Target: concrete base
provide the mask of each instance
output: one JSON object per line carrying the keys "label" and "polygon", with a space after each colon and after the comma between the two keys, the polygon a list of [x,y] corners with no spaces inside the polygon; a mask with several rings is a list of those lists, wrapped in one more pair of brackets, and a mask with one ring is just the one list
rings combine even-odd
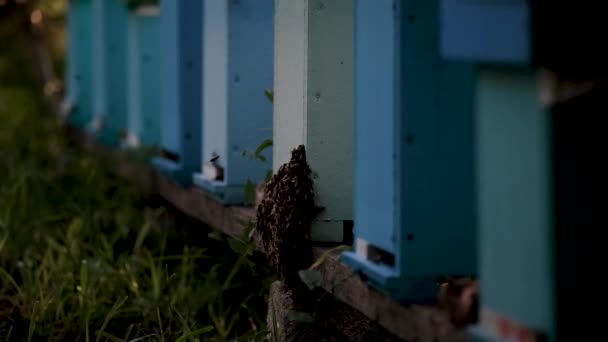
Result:
{"label": "concrete base", "polygon": [[267,318],[267,327],[269,331],[269,341],[274,342],[303,341],[313,341],[318,340],[312,323],[300,322],[289,319],[289,313],[294,309],[294,303],[292,291],[283,283],[279,281],[275,281],[271,286],[269,300]]}
{"label": "concrete base", "polygon": [[282,281],[276,281],[271,285],[267,318],[267,325],[269,332],[269,341],[276,342],[301,341],[352,341],[356,342],[373,341],[401,341],[400,339],[390,334],[360,312],[330,296],[325,296],[323,291],[309,298],[315,303],[316,312],[300,313],[293,309],[298,306],[294,301],[294,293]]}

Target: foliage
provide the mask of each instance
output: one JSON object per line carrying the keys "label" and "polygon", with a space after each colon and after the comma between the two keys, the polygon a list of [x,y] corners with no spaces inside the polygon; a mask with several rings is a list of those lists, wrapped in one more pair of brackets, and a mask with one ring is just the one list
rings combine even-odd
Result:
{"label": "foliage", "polygon": [[54,340],[77,341],[260,341],[266,338],[264,322],[268,289],[275,277],[266,265],[263,257],[254,252],[250,234],[240,239],[229,239],[178,215],[138,191],[130,184],[113,177],[108,162],[101,157],[83,153],[58,124],[45,112],[39,90],[32,75],[26,40],[16,28],[21,27],[9,20],[0,24],[0,39],[4,47],[0,52],[0,340],[21,341]]}
{"label": "foliage", "polygon": [[[243,156],[248,156],[254,160],[258,160],[262,162],[266,162],[267,160],[266,156],[262,153],[269,148],[273,146],[273,138],[269,138],[264,140],[255,148],[253,152],[246,150],[245,149],[242,153]],[[245,205],[251,205],[255,203],[256,189],[256,185],[250,180],[248,180],[245,186]],[[274,94],[272,89],[266,89],[264,93],[267,99],[272,103],[274,102]],[[272,176],[272,170],[268,170],[265,177],[264,182],[268,182]]]}

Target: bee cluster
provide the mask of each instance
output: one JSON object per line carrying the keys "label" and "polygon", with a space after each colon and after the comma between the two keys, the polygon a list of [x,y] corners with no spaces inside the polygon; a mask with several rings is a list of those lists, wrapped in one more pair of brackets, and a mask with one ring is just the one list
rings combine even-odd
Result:
{"label": "bee cluster", "polygon": [[370,336],[378,336],[383,330],[362,314],[330,296],[323,295],[324,290],[309,291],[299,277],[298,272],[309,267],[313,261],[311,234],[311,224],[322,209],[315,205],[314,186],[310,168],[307,163],[305,147],[301,145],[293,150],[290,161],[282,166],[265,187],[263,198],[257,207],[257,216],[256,231],[268,258],[278,271],[282,280],[274,283],[270,292],[268,320],[269,327],[273,327],[273,320],[280,328],[276,337],[281,341],[317,340],[321,336],[332,336],[334,340],[361,341],[369,340]]}
{"label": "bee cluster", "polygon": [[307,268],[312,262],[311,224],[320,211],[315,205],[313,183],[311,176],[311,170],[307,163],[305,147],[301,145],[292,151],[292,155],[290,161],[282,166],[266,186],[264,192],[264,198],[257,208],[257,218],[256,229],[261,238],[264,250],[271,263],[276,267],[283,280],[289,285],[299,283],[298,271]]}

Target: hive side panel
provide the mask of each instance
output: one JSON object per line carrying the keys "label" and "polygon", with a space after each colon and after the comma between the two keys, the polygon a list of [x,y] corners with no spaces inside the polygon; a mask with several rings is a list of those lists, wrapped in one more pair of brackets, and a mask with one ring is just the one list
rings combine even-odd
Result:
{"label": "hive side panel", "polygon": [[315,196],[319,204],[325,208],[313,224],[313,234],[324,240],[341,240],[343,232],[343,221],[352,220],[353,208],[352,188],[353,184],[353,140],[354,126],[353,122],[354,22],[354,0],[338,0],[329,2],[318,0],[310,0],[308,10],[308,26],[306,110],[306,135],[307,157],[315,178]]}
{"label": "hive side panel", "polygon": [[548,114],[542,110],[538,101],[535,80],[532,71],[486,69],[481,72],[478,85],[477,117],[479,176],[480,274],[481,280],[482,306],[501,313],[532,328],[548,331],[552,324],[552,227],[550,223],[549,166]]}
{"label": "hive side panel", "polygon": [[140,44],[141,49],[139,57],[141,61],[141,68],[139,77],[141,78],[142,106],[142,129],[141,133],[142,142],[147,145],[154,145],[160,143],[160,63],[159,59],[160,55],[160,20],[158,14],[153,15],[145,15],[140,18]]}
{"label": "hive side panel", "polygon": [[364,240],[373,245],[391,253],[396,253],[398,232],[396,219],[398,187],[397,162],[397,129],[399,110],[399,101],[398,52],[398,14],[393,0],[386,0],[374,2],[359,0],[355,12],[356,27],[355,34],[355,143],[354,150],[355,230],[356,238]]}
{"label": "hive side panel", "polygon": [[228,50],[228,1],[204,0],[203,33],[203,49],[204,53],[203,64],[203,97],[204,101],[203,106],[203,161],[209,160],[214,153],[220,156],[218,164],[225,168],[228,153],[227,140],[228,116],[228,98],[227,85],[229,51]]}
{"label": "hive side panel", "polygon": [[308,34],[308,25],[307,16],[308,0],[297,1],[285,0],[276,0],[275,28],[274,37],[274,81],[273,138],[274,142],[273,151],[273,168],[275,172],[291,158],[291,150],[300,145],[305,143],[306,107],[306,81],[307,59],[306,54]]}
{"label": "hive side panel", "polygon": [[262,181],[267,171],[272,168],[272,153],[270,149],[263,152],[266,161],[254,160],[249,156],[243,156],[244,151],[253,152],[264,140],[272,138],[272,103],[265,97],[265,89],[273,89],[273,64],[274,0],[241,0],[237,2],[230,2],[229,9],[229,39],[228,84],[228,154],[229,166],[226,179],[230,185],[245,185],[249,180],[256,184]]}
{"label": "hive side panel", "polygon": [[196,170],[201,164],[202,147],[201,142],[202,118],[202,68],[203,60],[202,41],[203,29],[202,25],[203,11],[203,0],[182,0],[179,14],[180,28],[180,67],[179,72],[181,83],[180,100],[182,104],[180,112],[181,120],[180,125],[181,129],[175,138],[180,142],[182,155],[181,160],[182,166],[188,170]]}
{"label": "hive side panel", "polygon": [[179,13],[182,0],[178,1],[170,0],[161,0],[160,3],[160,71],[160,78],[162,81],[160,84],[161,133],[161,147],[173,153],[180,153],[180,146],[178,137],[180,133],[180,122],[181,104],[179,100],[180,94],[183,90],[180,83],[180,62],[181,48],[179,43],[180,27]]}

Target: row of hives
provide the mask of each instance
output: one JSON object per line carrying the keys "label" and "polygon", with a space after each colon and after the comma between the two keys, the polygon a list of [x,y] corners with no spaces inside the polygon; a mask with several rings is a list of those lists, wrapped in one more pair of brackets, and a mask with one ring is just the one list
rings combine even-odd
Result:
{"label": "row of hives", "polygon": [[[510,334],[526,338],[536,334],[555,338],[561,303],[556,292],[567,293],[567,276],[555,264],[569,229],[555,229],[570,219],[554,209],[579,196],[592,196],[568,188],[578,172],[556,174],[574,158],[560,149],[590,149],[598,143],[586,140],[599,125],[591,124],[599,115],[574,122],[568,111],[593,111],[593,69],[568,52],[568,42],[584,54],[586,45],[568,39],[561,50],[554,45],[558,21],[540,17],[527,1],[405,0],[275,0],[168,0],[125,3],[105,0],[70,0],[67,92],[64,110],[73,125],[86,128],[104,143],[118,148],[159,147],[159,154],[149,162],[184,186],[199,186],[227,205],[249,204],[248,191],[288,160],[291,149],[304,144],[314,177],[317,202],[325,209],[311,227],[314,242],[355,243],[354,252],[344,254],[343,262],[365,275],[369,283],[402,302],[425,303],[436,298],[439,279],[481,276],[481,321],[471,330],[476,337],[499,340]],[[581,145],[559,145],[564,129]],[[553,11],[554,19],[567,12]],[[539,74],[539,66],[552,69]],[[586,214],[593,227],[592,212]]]}

